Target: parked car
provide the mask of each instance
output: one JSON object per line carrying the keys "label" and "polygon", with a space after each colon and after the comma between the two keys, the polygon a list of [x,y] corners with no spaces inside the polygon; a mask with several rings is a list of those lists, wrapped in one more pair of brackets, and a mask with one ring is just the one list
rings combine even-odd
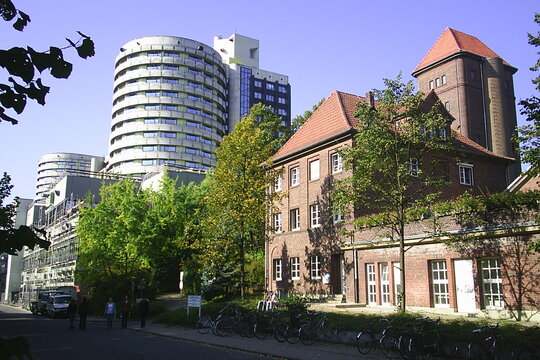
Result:
{"label": "parked car", "polygon": [[55,291],[51,291],[47,292],[40,292],[38,295],[38,308],[37,310],[39,314],[43,315],[47,315],[47,305],[52,295],[53,296],[57,294],[57,292]]}
{"label": "parked car", "polygon": [[71,295],[57,295],[55,296],[51,296],[47,304],[47,315],[50,317],[55,318],[59,316],[67,317],[67,311],[69,304],[71,300]]}

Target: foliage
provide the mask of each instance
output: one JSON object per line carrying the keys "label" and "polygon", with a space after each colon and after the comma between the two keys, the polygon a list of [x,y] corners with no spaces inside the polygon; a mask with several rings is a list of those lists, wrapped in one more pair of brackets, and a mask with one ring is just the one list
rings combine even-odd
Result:
{"label": "foliage", "polygon": [[[522,106],[520,113],[526,116],[526,120],[530,123],[518,128],[518,134],[514,139],[516,143],[521,144],[520,153],[522,161],[532,164],[531,165],[532,176],[540,174],[540,99],[536,94],[526,99],[521,100],[518,104]],[[536,35],[528,34],[529,44],[536,47],[540,46],[540,30]],[[537,91],[540,91],[540,75],[532,80],[535,85]],[[540,57],[534,66],[529,69],[536,72],[540,70]],[[536,12],[534,22],[540,26],[540,13]],[[540,55],[540,51],[536,53]]]}
{"label": "foliage", "polygon": [[[415,93],[412,83],[403,84],[399,75],[396,80],[384,79],[386,89],[373,91],[376,108],[366,103],[359,103],[355,115],[359,122],[359,129],[354,137],[354,146],[341,151],[345,168],[352,171],[352,176],[336,182],[336,190],[332,195],[334,204],[343,209],[353,206],[356,211],[355,215],[360,215],[355,224],[360,227],[369,226],[387,227],[400,243],[400,251],[403,296],[405,292],[405,249],[404,245],[405,225],[420,214],[414,210],[435,203],[439,195],[438,190],[447,183],[446,175],[437,154],[447,155],[452,153],[454,141],[450,135],[448,115],[438,100],[433,104],[428,103],[422,94]],[[405,309],[405,297],[402,296],[401,308]]]}
{"label": "foliage", "polygon": [[231,286],[235,279],[235,269],[228,268],[233,265],[239,272],[240,291],[243,295],[246,283],[245,278],[246,254],[262,250],[266,237],[265,219],[268,207],[274,195],[267,191],[275,179],[275,174],[268,173],[263,165],[281,144],[281,140],[277,139],[281,125],[280,118],[259,103],[251,109],[250,113],[236,124],[235,131],[225,137],[217,151],[217,163],[214,175],[209,180],[209,190],[204,202],[208,212],[203,224],[205,236],[199,247],[200,253],[199,260],[205,269],[208,281],[220,283],[219,276],[226,276],[228,284],[221,288],[232,290]]}
{"label": "foliage", "polygon": [[145,292],[154,290],[163,291],[177,290],[180,267],[189,262],[193,252],[193,243],[198,239],[197,226],[200,204],[204,189],[193,184],[177,186],[174,180],[165,177],[158,191],[140,189],[130,179],[100,188],[101,202],[94,206],[82,206],[78,229],[80,241],[78,279],[95,292],[107,292],[117,297],[129,292],[132,281],[144,284],[146,288]]}
{"label": "foliage", "polygon": [[[48,69],[53,77],[61,79],[68,78],[72,71],[72,64],[64,60],[62,49],[75,48],[79,57],[85,59],[95,54],[94,44],[90,37],[78,31],[80,39],[75,42],[66,38],[69,45],[63,48],[51,46],[48,51],[40,52],[35,50],[29,46],[25,48],[19,47],[13,47],[7,50],[0,49],[0,67],[4,68],[10,76],[7,78],[7,82],[0,83],[0,121],[8,121],[15,125],[18,121],[5,113],[6,109],[11,109],[18,114],[22,113],[29,98],[44,106],[45,98],[50,88],[42,83],[42,79],[36,76],[36,71],[40,73]],[[22,32],[31,20],[28,15],[15,7],[11,0],[0,0],[0,17],[9,22],[18,17],[12,26],[17,30]],[[24,84],[19,83],[14,77],[20,78]]]}
{"label": "foliage", "polygon": [[0,253],[6,253],[12,255],[16,255],[19,250],[26,246],[33,249],[36,245],[47,250],[51,243],[41,238],[45,234],[38,233],[33,229],[25,225],[21,225],[15,229],[15,217],[19,203],[17,197],[13,203],[4,206],[3,202],[11,193],[13,187],[10,183],[11,177],[5,172],[0,180]]}
{"label": "foliage", "polygon": [[300,294],[294,292],[290,292],[288,296],[280,299],[280,303],[286,307],[290,314],[298,314],[306,310],[308,306],[308,299]]}
{"label": "foliage", "polygon": [[264,284],[265,268],[264,262],[265,258],[264,249],[259,249],[257,250],[246,254],[246,285],[252,288],[256,288],[260,285]]}

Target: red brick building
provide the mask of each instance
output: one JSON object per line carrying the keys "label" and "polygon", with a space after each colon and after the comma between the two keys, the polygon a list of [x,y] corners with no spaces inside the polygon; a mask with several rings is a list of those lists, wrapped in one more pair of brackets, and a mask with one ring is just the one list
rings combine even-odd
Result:
{"label": "red brick building", "polygon": [[[269,219],[273,231],[266,246],[266,283],[268,289],[288,292],[292,290],[307,294],[340,295],[348,302],[360,303],[372,306],[394,306],[398,301],[399,275],[398,250],[395,244],[389,244],[381,234],[373,231],[354,232],[344,236],[344,230],[352,230],[352,214],[332,214],[330,194],[333,181],[350,175],[343,167],[342,159],[337,150],[344,146],[353,146],[353,139],[358,123],[354,116],[355,106],[358,102],[373,102],[369,95],[365,97],[334,91],[305,123],[272,158],[274,170],[283,173],[274,190],[283,193],[282,201],[275,203]],[[408,250],[406,264],[407,306],[444,307],[452,311],[471,312],[486,308],[500,309],[503,300],[500,260],[492,253],[465,254],[428,237],[427,223],[411,225],[407,241],[410,245],[421,240],[421,244]],[[469,88],[447,70],[438,73],[437,64],[446,68],[448,61],[461,61],[460,55],[475,59],[496,53],[477,54],[473,51],[489,49],[473,37],[447,28],[440,38],[454,37],[443,42],[450,52],[446,53],[438,48],[440,39],[415,71],[422,91],[425,76],[438,76],[439,80],[425,100],[433,102],[444,87],[453,88],[454,95],[446,94],[443,103],[455,100],[457,109],[453,110],[452,105],[445,105],[455,119],[451,125],[457,133],[456,142],[461,151],[460,161],[446,154],[447,166],[446,173],[452,184],[443,192],[448,199],[469,190],[473,194],[502,192],[515,177],[516,160],[505,153],[491,151],[469,137],[472,133],[460,130],[464,126],[481,131],[484,135],[495,131],[485,129],[485,116],[462,119],[470,110],[460,108],[463,104],[460,95],[468,96]],[[524,218],[515,222],[516,233],[526,237],[538,236],[538,227]],[[505,237],[495,223],[491,229],[474,229],[481,236],[494,239]],[[450,219],[445,225],[447,231],[462,231],[461,225]],[[456,50],[447,44],[465,39],[470,40]],[[509,123],[515,122],[515,113],[507,119]],[[486,273],[493,274],[493,278],[481,278]],[[510,143],[510,137],[506,133],[504,142]],[[509,67],[510,79],[515,69]],[[451,52],[458,51],[460,56]]]}

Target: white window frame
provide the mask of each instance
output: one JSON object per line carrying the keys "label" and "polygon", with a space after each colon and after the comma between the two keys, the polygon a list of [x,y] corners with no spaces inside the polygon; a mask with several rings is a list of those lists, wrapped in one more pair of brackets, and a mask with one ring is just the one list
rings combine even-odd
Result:
{"label": "white window frame", "polygon": [[441,78],[442,85],[446,85],[447,81],[446,75],[442,75]]}
{"label": "white window frame", "polygon": [[292,257],[291,260],[291,280],[300,280],[300,258],[298,257]]}
{"label": "white window frame", "polygon": [[310,224],[312,228],[319,227],[321,224],[320,220],[321,216],[320,205],[317,203],[310,205]]}
{"label": "white window frame", "polygon": [[449,295],[449,289],[448,276],[447,265],[445,260],[431,260],[430,263],[430,268],[432,285],[432,289],[433,303],[435,308],[450,308]]}
{"label": "white window frame", "polygon": [[321,259],[319,255],[314,255],[310,256],[310,273],[311,279],[316,280],[321,279]]}
{"label": "white window frame", "polygon": [[342,172],[343,168],[343,161],[342,156],[338,153],[336,152],[331,154],[331,170],[332,174],[334,174]]}
{"label": "white window frame", "polygon": [[340,208],[337,213],[333,215],[332,220],[333,224],[342,223],[340,222],[344,221],[343,211]]}
{"label": "white window frame", "polygon": [[275,281],[281,281],[282,279],[283,271],[282,264],[282,260],[280,259],[273,259],[273,277]]}
{"label": "white window frame", "polygon": [[274,186],[274,190],[277,192],[282,190],[283,178],[281,174],[279,174],[276,179]]}
{"label": "white window frame", "polygon": [[277,233],[281,233],[282,231],[282,215],[281,213],[277,213],[273,215],[274,219],[274,232]]}
{"label": "white window frame", "polygon": [[434,82],[435,81],[431,80],[429,82],[429,88],[430,90],[434,89]]}
{"label": "white window frame", "polygon": [[415,177],[419,177],[419,163],[417,158],[409,158],[408,169],[411,176]]}
{"label": "white window frame", "polygon": [[377,286],[376,281],[375,264],[373,263],[369,263],[367,264],[366,265],[366,273],[367,295],[367,301],[368,305],[377,305]]}
{"label": "white window frame", "polygon": [[435,87],[440,87],[441,85],[441,83],[440,78],[436,78],[435,81]]}
{"label": "white window frame", "polygon": [[295,208],[290,210],[290,229],[291,231],[295,231],[300,230],[300,213],[299,208]]}
{"label": "white window frame", "polygon": [[[469,164],[459,164],[459,176],[460,184],[465,185],[473,186],[474,184],[474,178],[473,165]],[[467,172],[469,172],[469,179],[467,179]]]}
{"label": "white window frame", "polygon": [[290,169],[290,186],[298,186],[300,183],[300,170],[299,166],[296,166]]}
{"label": "white window frame", "polygon": [[381,305],[386,306],[390,306],[390,287],[389,272],[389,268],[388,263],[379,263],[379,276],[381,296]]}
{"label": "white window frame", "polygon": [[320,178],[320,160],[318,159],[314,160],[309,162],[309,179],[310,181],[317,180]]}
{"label": "white window frame", "polygon": [[396,306],[400,303],[399,299],[401,295],[401,267],[399,262],[393,262],[392,265],[393,270],[394,292],[394,303]]}
{"label": "white window frame", "polygon": [[481,260],[482,282],[482,291],[485,309],[493,309],[497,310],[504,309],[504,295],[502,285],[502,278],[500,264],[500,259],[496,258],[486,258]]}

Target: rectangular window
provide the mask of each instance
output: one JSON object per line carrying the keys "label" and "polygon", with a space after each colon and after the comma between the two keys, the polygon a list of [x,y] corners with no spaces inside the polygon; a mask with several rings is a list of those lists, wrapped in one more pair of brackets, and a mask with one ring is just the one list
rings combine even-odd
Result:
{"label": "rectangular window", "polygon": [[163,65],[163,70],[179,71],[179,67],[174,65]]}
{"label": "rectangular window", "polygon": [[187,140],[196,141],[200,141],[200,138],[198,136],[189,134],[186,134],[186,138]]}
{"label": "rectangular window", "polygon": [[161,146],[161,151],[168,152],[176,152],[176,147],[174,146]]}
{"label": "rectangular window", "polygon": [[177,58],[181,56],[180,55],[179,53],[169,52],[164,52],[163,56],[166,57],[173,57]]}
{"label": "rectangular window", "polygon": [[163,91],[162,94],[162,96],[167,97],[171,97],[176,98],[178,97],[178,93],[177,92]]}
{"label": "rectangular window", "polygon": [[199,163],[187,161],[185,162],[185,166],[193,168],[199,168]]}
{"label": "rectangular window", "polygon": [[186,148],[185,151],[187,154],[198,155],[199,150],[192,148]]}
{"label": "rectangular window", "polygon": [[156,146],[144,146],[143,145],[142,149],[144,152],[157,151]]}
{"label": "rectangular window", "polygon": [[333,153],[331,156],[331,170],[333,174],[341,172],[343,169],[343,163],[341,155],[338,153]]}
{"label": "rectangular window", "polygon": [[450,111],[450,101],[449,103],[448,101],[444,103],[445,109],[448,111]]}
{"label": "rectangular window", "polygon": [[258,80],[255,80],[254,82],[254,86],[256,87],[260,87],[262,86],[262,82]]}
{"label": "rectangular window", "polygon": [[299,280],[300,278],[300,258],[298,257],[292,257],[291,260],[291,279],[294,280]]}
{"label": "rectangular window", "polygon": [[460,184],[467,185],[474,185],[473,176],[473,166],[469,164],[460,164],[459,166],[459,170]]}
{"label": "rectangular window", "polygon": [[254,98],[256,99],[260,99],[262,98],[262,94],[259,92],[254,92]]}
{"label": "rectangular window", "polygon": [[343,213],[342,209],[340,208],[338,209],[334,209],[335,213],[333,215],[332,220],[334,224],[340,223],[344,220]]}
{"label": "rectangular window", "polygon": [[504,306],[501,271],[500,266],[500,260],[495,258],[491,258],[489,259],[485,259],[481,261],[484,305],[486,309],[503,309]]}
{"label": "rectangular window", "polygon": [[442,140],[447,140],[447,133],[446,128],[440,128],[439,130],[439,134]]}
{"label": "rectangular window", "polygon": [[301,229],[300,228],[300,214],[299,209],[294,209],[290,210],[290,230],[292,231]]}
{"label": "rectangular window", "polygon": [[394,305],[397,305],[396,306],[400,304],[401,292],[401,269],[400,264],[399,262],[396,262],[392,263],[393,270],[394,290]]}
{"label": "rectangular window", "polygon": [[273,215],[274,221],[274,232],[277,233],[281,233],[282,231],[282,217],[281,213],[278,213]]}
{"label": "rectangular window", "polygon": [[287,93],[287,90],[285,86],[278,86],[278,91],[281,93]]}
{"label": "rectangular window", "polygon": [[274,259],[273,262],[273,280],[277,281],[281,281],[282,279],[282,260],[280,259]]}
{"label": "rectangular window", "polygon": [[435,81],[431,80],[429,82],[429,87],[430,91],[432,89],[434,89],[434,82]]}
{"label": "rectangular window", "polygon": [[157,97],[159,96],[159,92],[155,91],[151,91],[153,92],[147,92],[146,91],[145,96],[150,97]]}
{"label": "rectangular window", "polygon": [[163,118],[162,121],[163,124],[170,124],[175,125],[177,124],[177,120],[176,119],[168,118]]}
{"label": "rectangular window", "polygon": [[320,208],[319,204],[314,204],[310,206],[310,221],[311,227],[316,227],[320,226],[320,217],[321,215]]}
{"label": "rectangular window", "polygon": [[418,172],[419,168],[418,159],[414,158],[410,158],[408,165],[408,169],[411,176],[416,177],[420,176],[419,175]]}
{"label": "rectangular window", "polygon": [[167,138],[176,138],[177,136],[178,135],[174,132],[161,132],[161,136]]}
{"label": "rectangular window", "polygon": [[144,138],[153,138],[158,137],[158,133],[156,132],[144,132],[143,135]]}
{"label": "rectangular window", "polygon": [[388,263],[380,263],[379,266],[379,270],[381,297],[381,305],[385,306],[389,306],[390,304],[390,289],[389,272],[389,268]]}
{"label": "rectangular window", "polygon": [[366,264],[366,272],[367,294],[367,301],[369,305],[376,305],[376,298],[377,288],[376,283],[375,264],[370,263],[372,264]]}
{"label": "rectangular window", "polygon": [[162,110],[177,111],[177,106],[175,105],[162,105]]}
{"label": "rectangular window", "polygon": [[157,164],[157,160],[153,159],[146,159],[142,160],[142,162],[143,167],[144,166],[148,166],[155,165]]}
{"label": "rectangular window", "polygon": [[265,98],[267,101],[271,101],[273,102],[274,100],[274,96],[272,95],[268,95],[268,93],[265,97]]}
{"label": "rectangular window", "polygon": [[159,162],[160,165],[175,165],[176,163],[176,161],[174,160],[160,159]]}
{"label": "rectangular window", "polygon": [[440,85],[440,78],[436,78],[435,81],[435,87],[439,87]]}
{"label": "rectangular window", "polygon": [[145,124],[157,124],[159,123],[159,119],[157,118],[145,118],[144,121]]}
{"label": "rectangular window", "polygon": [[282,186],[283,178],[281,174],[279,175],[278,175],[275,182],[274,189],[277,192],[282,190]]}
{"label": "rectangular window", "polygon": [[432,288],[433,302],[435,307],[449,307],[449,296],[448,277],[447,272],[446,261],[442,260],[431,261],[431,272]]}
{"label": "rectangular window", "polygon": [[178,79],[170,78],[163,78],[163,83],[176,84],[180,83]]}
{"label": "rectangular window", "polygon": [[275,88],[273,83],[266,83],[266,89],[270,90],[274,90]]}
{"label": "rectangular window", "polygon": [[310,271],[311,279],[315,280],[317,279],[321,279],[321,260],[319,256],[317,255],[312,255],[314,256],[310,256]]}
{"label": "rectangular window", "polygon": [[287,115],[287,111],[284,109],[279,108],[278,111],[278,115],[286,116]]}
{"label": "rectangular window", "polygon": [[211,153],[205,151],[201,151],[201,155],[204,157],[208,158],[212,158],[213,157]]}
{"label": "rectangular window", "polygon": [[159,110],[159,105],[145,105],[144,109],[147,110]]}
{"label": "rectangular window", "polygon": [[278,97],[278,103],[281,104],[286,104],[286,99],[281,97]]}
{"label": "rectangular window", "polygon": [[446,75],[442,75],[441,79],[442,83],[442,85],[444,85],[448,82],[447,81]]}
{"label": "rectangular window", "polygon": [[309,176],[310,180],[315,180],[319,179],[320,175],[320,161],[318,160],[314,160],[309,163],[309,172],[310,170]]}
{"label": "rectangular window", "polygon": [[295,167],[290,170],[290,186],[296,186],[300,184],[300,171],[299,167]]}
{"label": "rectangular window", "polygon": [[148,51],[147,56],[152,57],[161,56],[161,52],[149,52]]}
{"label": "rectangular window", "polygon": [[194,74],[197,75],[202,75],[202,72],[198,70],[190,68],[188,68],[188,73]]}
{"label": "rectangular window", "polygon": [[147,65],[146,69],[149,70],[158,70],[162,67],[159,65]]}

